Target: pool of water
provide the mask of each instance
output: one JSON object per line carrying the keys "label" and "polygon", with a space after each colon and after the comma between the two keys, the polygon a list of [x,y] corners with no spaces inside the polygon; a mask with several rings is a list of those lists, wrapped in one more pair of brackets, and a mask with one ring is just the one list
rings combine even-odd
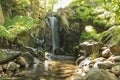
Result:
{"label": "pool of water", "polygon": [[45,60],[47,61],[41,62],[38,64],[34,64],[34,67],[28,70],[25,70],[27,69],[21,71],[17,73],[11,77],[6,78],[2,77],[4,78],[1,77],[2,80],[71,80],[71,79],[70,77],[74,74],[76,69],[77,69],[77,67],[74,63],[74,61],[69,61],[71,60],[67,61],[51,61]]}

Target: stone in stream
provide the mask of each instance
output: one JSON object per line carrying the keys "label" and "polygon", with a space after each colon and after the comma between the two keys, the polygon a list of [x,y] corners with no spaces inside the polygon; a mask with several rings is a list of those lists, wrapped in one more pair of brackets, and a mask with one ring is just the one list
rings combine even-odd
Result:
{"label": "stone in stream", "polygon": [[102,57],[107,58],[111,55],[110,49],[108,48],[102,51]]}
{"label": "stone in stream", "polygon": [[108,61],[106,61],[98,63],[98,68],[101,69],[111,69],[114,64],[112,62]]}
{"label": "stone in stream", "polygon": [[120,76],[120,65],[115,65],[117,66],[113,66],[111,69],[111,72],[118,76]]}
{"label": "stone in stream", "polygon": [[7,66],[7,70],[10,71],[14,71],[19,70],[20,65],[19,65],[14,62],[9,62]]}
{"label": "stone in stream", "polygon": [[92,69],[86,74],[88,75],[86,75],[84,80],[118,80],[118,78],[113,74],[102,69]]}
{"label": "stone in stream", "polygon": [[19,57],[18,57],[16,61],[20,66],[20,67],[24,68],[22,67],[26,67],[27,63],[28,64],[25,58],[21,56]]}
{"label": "stone in stream", "polygon": [[35,60],[34,62],[34,58],[29,52],[25,52],[27,53],[24,53],[16,59],[16,63],[20,64],[21,69],[22,68],[26,68],[33,67]]}

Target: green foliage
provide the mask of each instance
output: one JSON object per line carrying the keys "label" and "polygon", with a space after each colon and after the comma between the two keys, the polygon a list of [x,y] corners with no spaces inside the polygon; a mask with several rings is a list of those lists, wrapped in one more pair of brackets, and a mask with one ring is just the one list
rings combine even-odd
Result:
{"label": "green foliage", "polygon": [[9,10],[7,9],[11,10],[12,14],[13,12],[12,16],[21,15],[25,15],[28,10],[29,9],[27,9],[30,4],[30,0],[0,0],[0,3],[5,10]]}
{"label": "green foliage", "polygon": [[120,44],[120,35],[119,37],[120,33],[120,25],[116,26],[111,27],[108,31],[104,31],[103,34],[102,32],[100,36],[102,36],[101,41],[107,44],[111,44],[109,45],[114,44]]}
{"label": "green foliage", "polygon": [[120,11],[120,4],[119,0],[91,0],[93,1],[89,0],[73,0],[73,1],[70,5],[70,7],[74,9],[75,13],[75,17],[73,18],[78,19],[80,19],[87,24],[92,25],[98,29],[102,29],[104,30],[109,28],[114,25],[119,25],[120,23],[120,15],[119,17]]}
{"label": "green foliage", "polygon": [[101,37],[100,38],[99,34],[97,34],[96,30],[94,28],[90,28],[92,29],[88,31],[86,29],[82,34],[81,39],[82,41],[89,40],[95,40],[100,41]]}
{"label": "green foliage", "polygon": [[5,27],[0,25],[0,37],[5,37],[5,39],[8,35],[8,32]]}
{"label": "green foliage", "polygon": [[90,17],[91,18],[90,14],[92,10],[91,8],[83,6],[82,6],[78,8],[77,8],[75,12],[76,12],[75,18],[76,17],[80,17],[78,18],[83,19],[81,20],[85,22],[88,21]]}
{"label": "green foliage", "polygon": [[37,25],[38,21],[38,20],[32,18],[27,16],[16,16],[11,20],[8,18],[5,19],[5,25],[0,27],[0,32],[3,34],[0,34],[1,37],[5,37],[6,39],[11,40],[13,41],[19,34],[23,34],[22,33],[27,31],[31,28]]}

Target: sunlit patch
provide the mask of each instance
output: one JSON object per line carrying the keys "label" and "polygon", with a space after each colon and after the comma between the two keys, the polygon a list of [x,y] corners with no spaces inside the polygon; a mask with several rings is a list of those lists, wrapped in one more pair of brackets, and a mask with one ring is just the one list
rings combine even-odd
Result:
{"label": "sunlit patch", "polygon": [[69,3],[70,3],[74,0],[59,0],[58,3],[57,2],[54,6],[54,11],[57,11],[58,8],[63,8],[69,5]]}
{"label": "sunlit patch", "polygon": [[86,32],[92,32],[94,30],[93,26],[89,25],[90,26],[86,26],[85,29]]}

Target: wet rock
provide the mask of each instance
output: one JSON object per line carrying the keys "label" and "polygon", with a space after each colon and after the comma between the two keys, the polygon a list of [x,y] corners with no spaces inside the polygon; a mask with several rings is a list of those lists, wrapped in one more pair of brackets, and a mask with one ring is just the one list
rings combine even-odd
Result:
{"label": "wet rock", "polygon": [[85,59],[85,56],[80,56],[76,61],[75,63],[77,64],[75,65],[79,65],[81,61]]}
{"label": "wet rock", "polygon": [[82,61],[81,62],[79,65],[80,69],[81,68],[85,66],[89,66],[89,64],[90,64],[92,60],[91,57],[88,57]]}
{"label": "wet rock", "polygon": [[5,73],[7,69],[7,64],[3,64],[2,67],[4,71]]}
{"label": "wet rock", "polygon": [[118,76],[120,76],[120,65],[115,65],[117,66],[113,66],[111,69],[111,72]]}
{"label": "wet rock", "polygon": [[19,70],[20,65],[19,65],[14,62],[9,62],[7,66],[7,70],[10,71],[15,71]]}
{"label": "wet rock", "polygon": [[118,78],[113,74],[102,69],[91,69],[87,74],[85,77],[85,80],[118,80]]}
{"label": "wet rock", "polygon": [[111,55],[110,49],[108,48],[102,51],[102,57],[107,58]]}
{"label": "wet rock", "polygon": [[60,55],[55,55],[51,53],[45,52],[45,58],[49,60],[59,60],[64,61],[65,60],[66,61],[71,60],[75,60],[75,57],[74,56],[70,56]]}
{"label": "wet rock", "polygon": [[34,62],[35,62],[37,61],[33,59],[35,58],[28,52],[27,52],[25,53],[24,53],[16,59],[16,63],[20,64],[20,67],[23,68],[29,68],[33,67]]}
{"label": "wet rock", "polygon": [[26,67],[27,63],[26,59],[24,57],[20,56],[21,57],[18,57],[16,61],[20,66],[21,67]]}

